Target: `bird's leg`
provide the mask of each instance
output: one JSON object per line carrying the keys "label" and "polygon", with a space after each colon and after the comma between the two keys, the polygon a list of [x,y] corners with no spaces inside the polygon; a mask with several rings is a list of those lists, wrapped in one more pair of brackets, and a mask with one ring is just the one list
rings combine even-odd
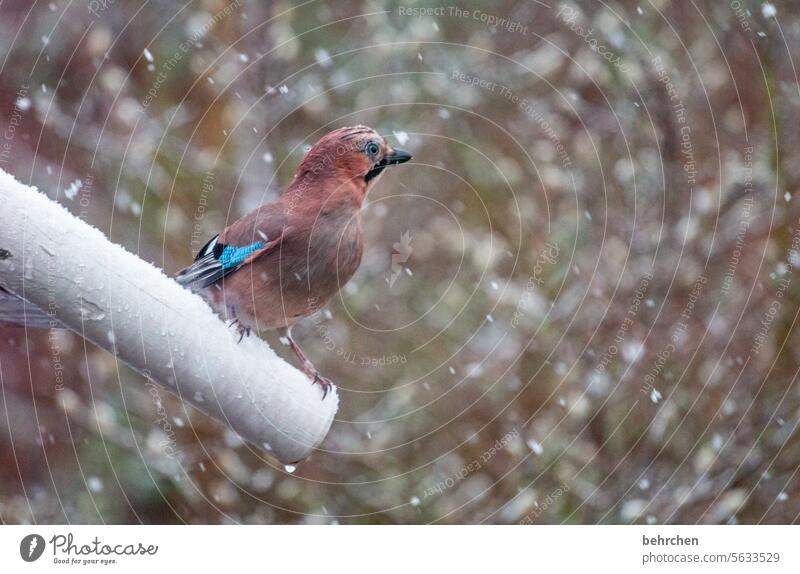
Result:
{"label": "bird's leg", "polygon": [[291,326],[282,330],[282,337],[285,338],[285,344],[288,344],[293,351],[301,362],[306,366],[313,368],[313,364],[311,362],[304,353],[300,347],[294,340],[291,334]]}
{"label": "bird's leg", "polygon": [[319,372],[292,337],[291,332],[291,327],[283,329],[282,336],[301,362],[301,369],[308,377],[312,379],[312,384],[319,384],[323,390],[323,401],[333,384],[331,380],[321,376]]}
{"label": "bird's leg", "polygon": [[240,322],[235,312],[235,308],[232,306],[227,306],[227,317],[229,318],[228,327],[229,328],[236,325],[239,326]]}

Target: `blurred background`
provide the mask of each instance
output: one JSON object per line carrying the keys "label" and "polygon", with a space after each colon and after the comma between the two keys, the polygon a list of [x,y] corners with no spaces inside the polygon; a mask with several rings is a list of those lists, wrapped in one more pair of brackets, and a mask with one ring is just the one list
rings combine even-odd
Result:
{"label": "blurred background", "polygon": [[436,3],[209,0],[128,2],[3,0],[0,11],[0,168],[43,191],[132,252],[173,274],[227,223],[279,195],[310,144],[335,127],[366,123],[414,154],[413,166],[387,172],[365,206],[366,255],[356,276],[321,314],[298,325],[294,333],[319,369],[339,385],[340,413],[321,449],[295,468],[280,465],[227,430],[71,332],[0,327],[0,521],[18,523],[793,523],[800,514],[800,415],[798,309],[800,294],[800,165],[793,155],[798,146],[800,3],[741,0]]}

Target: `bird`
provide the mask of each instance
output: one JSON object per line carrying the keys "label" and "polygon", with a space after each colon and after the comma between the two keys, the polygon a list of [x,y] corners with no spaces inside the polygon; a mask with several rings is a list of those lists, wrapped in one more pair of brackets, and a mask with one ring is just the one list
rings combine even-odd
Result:
{"label": "bird", "polygon": [[288,344],[300,362],[302,371],[315,383],[322,387],[324,400],[334,383],[320,373],[292,336],[292,328],[296,323],[320,310],[351,279],[361,263],[364,246],[361,211],[367,196],[387,168],[407,162],[413,158],[409,152],[389,145],[384,137],[366,125],[338,128],[323,136],[304,156],[290,184],[274,202],[264,204],[237,220],[209,240],[198,252],[192,264],[174,275],[178,283],[204,296],[237,328],[240,340],[252,332],[278,331],[282,341]]}

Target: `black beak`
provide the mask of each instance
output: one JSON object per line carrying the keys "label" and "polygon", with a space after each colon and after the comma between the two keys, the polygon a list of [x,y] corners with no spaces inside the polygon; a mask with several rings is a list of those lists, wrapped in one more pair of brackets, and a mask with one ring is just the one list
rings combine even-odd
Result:
{"label": "black beak", "polygon": [[379,175],[388,166],[401,164],[410,160],[413,156],[408,152],[404,150],[395,148],[391,153],[385,155],[382,160],[375,165],[365,176],[365,181],[368,182]]}
{"label": "black beak", "polygon": [[392,153],[386,155],[380,163],[380,164],[385,165],[395,165],[404,163],[410,160],[413,156],[408,152],[404,150],[395,148]]}

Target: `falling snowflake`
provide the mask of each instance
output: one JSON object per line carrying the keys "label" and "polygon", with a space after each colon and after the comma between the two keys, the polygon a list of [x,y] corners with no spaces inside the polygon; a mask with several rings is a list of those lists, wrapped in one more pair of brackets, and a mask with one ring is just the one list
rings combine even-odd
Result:
{"label": "falling snowflake", "polygon": [[533,439],[529,439],[526,444],[535,455],[540,456],[544,451],[543,446],[537,441]]}
{"label": "falling snowflake", "polygon": [[104,487],[103,483],[101,479],[95,476],[90,476],[87,480],[87,485],[90,491],[96,493],[102,492]]}
{"label": "falling snowflake", "polygon": [[314,54],[315,60],[320,66],[325,67],[329,67],[332,63],[329,52],[323,48],[320,47],[315,50]]}
{"label": "falling snowflake", "polygon": [[399,143],[401,145],[405,145],[409,140],[410,139],[408,133],[404,131],[394,131],[393,134]]}
{"label": "falling snowflake", "polygon": [[657,403],[661,400],[662,396],[661,394],[658,390],[654,388],[651,392],[650,394],[650,398],[653,403]]}
{"label": "falling snowflake", "polygon": [[77,179],[71,183],[68,188],[64,192],[67,199],[71,200],[75,198],[82,187],[82,181],[79,179]]}
{"label": "falling snowflake", "polygon": [[632,342],[623,346],[622,353],[623,357],[626,362],[631,363],[636,362],[642,353],[644,349],[644,345],[640,342]]}

